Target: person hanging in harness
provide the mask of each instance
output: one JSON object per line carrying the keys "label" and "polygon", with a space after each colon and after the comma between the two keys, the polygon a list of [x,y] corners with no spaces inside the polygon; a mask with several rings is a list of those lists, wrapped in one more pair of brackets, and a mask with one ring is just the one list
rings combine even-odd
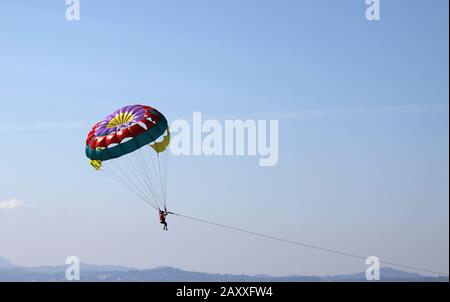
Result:
{"label": "person hanging in harness", "polygon": [[163,224],[163,230],[168,230],[166,219],[166,217],[168,214],[168,212],[166,211],[161,210],[160,209],[159,214],[160,223]]}

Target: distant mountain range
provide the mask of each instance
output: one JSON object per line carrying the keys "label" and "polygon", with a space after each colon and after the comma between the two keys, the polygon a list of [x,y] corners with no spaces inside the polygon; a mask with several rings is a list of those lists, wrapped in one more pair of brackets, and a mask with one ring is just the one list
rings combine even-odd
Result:
{"label": "distant mountain range", "polygon": [[[108,265],[109,266],[86,264],[82,263],[80,266],[81,276],[80,281],[91,282],[196,282],[200,281],[205,282],[215,281],[230,282],[246,281],[261,282],[348,282],[362,282],[366,281],[365,277],[365,273],[329,276],[306,276],[294,275],[277,277],[265,275],[253,275],[214,274],[199,272],[192,272],[170,267],[161,267],[150,269],[139,269],[127,267]],[[7,259],[0,257],[0,281],[57,281],[65,281],[65,272],[67,267],[63,265],[59,266],[49,266],[27,267],[19,266],[14,264]],[[385,267],[380,270],[381,281],[398,282],[437,282],[435,281],[445,282],[449,281],[448,277],[429,277]]]}

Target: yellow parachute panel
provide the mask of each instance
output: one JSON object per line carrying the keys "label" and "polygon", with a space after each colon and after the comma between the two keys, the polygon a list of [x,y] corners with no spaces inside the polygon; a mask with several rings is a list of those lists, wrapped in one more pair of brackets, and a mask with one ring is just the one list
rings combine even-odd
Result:
{"label": "yellow parachute panel", "polygon": [[96,170],[100,170],[100,169],[102,165],[102,161],[98,160],[91,160],[90,163]]}
{"label": "yellow parachute panel", "polygon": [[155,143],[150,145],[150,147],[151,147],[158,153],[164,152],[169,144],[170,144],[170,135],[169,128],[167,128],[167,135],[165,135],[163,141],[159,142],[155,142]]}

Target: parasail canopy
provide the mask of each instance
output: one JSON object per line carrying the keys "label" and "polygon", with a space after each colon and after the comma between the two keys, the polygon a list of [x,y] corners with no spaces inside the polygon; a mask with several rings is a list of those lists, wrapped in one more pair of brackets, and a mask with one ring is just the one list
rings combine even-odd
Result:
{"label": "parasail canopy", "polygon": [[140,105],[129,105],[115,111],[94,125],[87,136],[85,149],[86,155],[95,169],[103,172],[109,176],[115,181],[143,200],[157,210],[167,210],[166,200],[167,186],[167,148],[170,143],[170,134],[167,121],[163,114],[150,106]]}

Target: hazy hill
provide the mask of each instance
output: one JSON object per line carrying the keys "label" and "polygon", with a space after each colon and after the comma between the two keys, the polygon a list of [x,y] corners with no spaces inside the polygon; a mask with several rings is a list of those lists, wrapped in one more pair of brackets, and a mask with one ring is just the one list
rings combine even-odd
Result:
{"label": "hazy hill", "polygon": [[[354,281],[365,282],[365,273],[361,273],[331,276],[304,276],[296,275],[279,277],[264,275],[255,275],[214,274],[208,273],[187,271],[171,267],[161,267],[143,270],[127,267],[107,265],[108,266],[85,264],[80,264],[81,277],[81,281],[93,282],[98,281],[103,282],[108,281],[113,282],[126,281],[124,282],[137,281],[141,282],[150,281],[172,282],[181,281],[189,281],[193,282],[198,281],[248,281],[279,282],[283,281],[290,282],[316,282],[320,281],[329,282]],[[27,267],[19,266],[15,265],[5,258],[0,257],[0,281],[65,281],[65,274],[66,266],[49,266]],[[427,277],[414,273],[410,273],[387,267],[380,270],[381,281],[419,281],[423,282],[434,281],[439,281],[448,282],[448,277]]]}

